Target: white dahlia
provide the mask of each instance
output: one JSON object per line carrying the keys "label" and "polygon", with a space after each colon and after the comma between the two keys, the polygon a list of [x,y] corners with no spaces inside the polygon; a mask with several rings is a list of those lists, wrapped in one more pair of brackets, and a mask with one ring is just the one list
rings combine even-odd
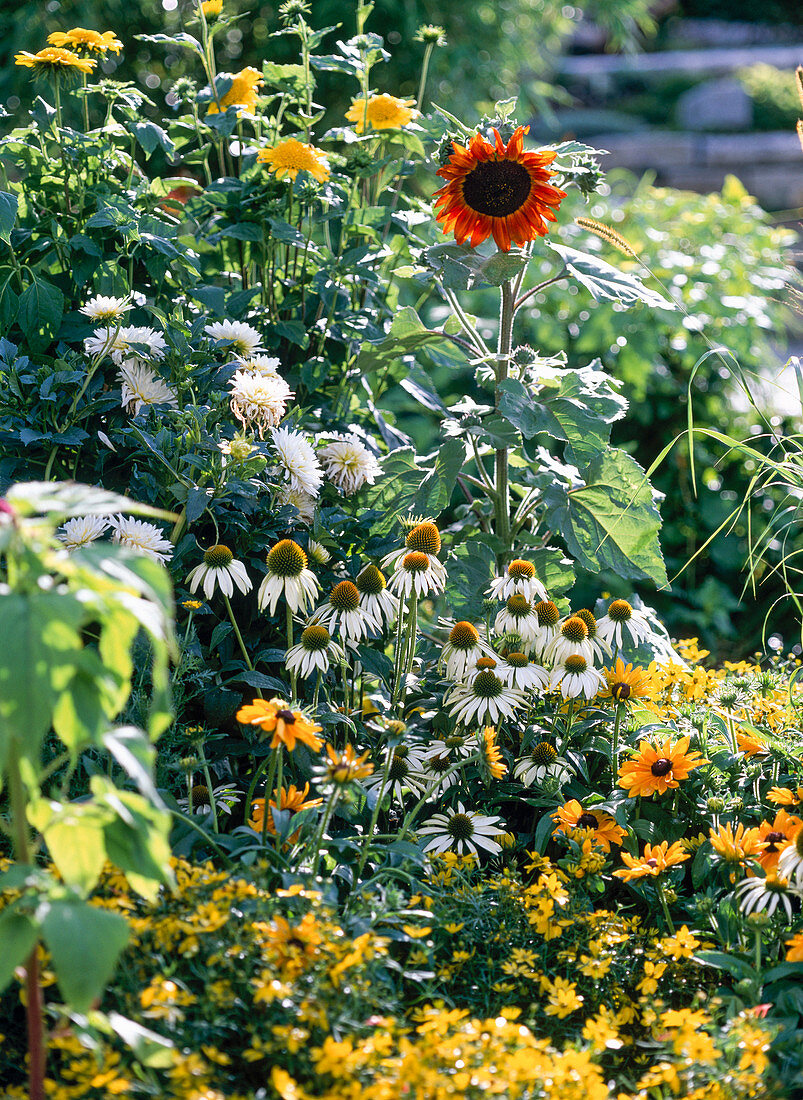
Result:
{"label": "white dahlia", "polygon": [[319,451],[319,457],[323,464],[326,475],[339,491],[349,497],[367,483],[372,485],[381,473],[381,468],[374,455],[355,435],[346,435],[333,438]]}
{"label": "white dahlia", "polygon": [[247,359],[260,349],[261,339],[260,334],[251,326],[243,322],[229,321],[221,321],[207,325],[204,330],[205,334],[217,343],[227,345],[239,359]]}
{"label": "white dahlia", "polygon": [[131,416],[136,416],[144,405],[165,404],[172,408],[178,408],[178,402],[174,393],[161,377],[156,374],[147,364],[137,359],[126,360],[121,366],[118,375],[121,386],[121,405]]}
{"label": "white dahlia", "polygon": [[272,440],[290,485],[290,489],[303,491],[313,497],[318,497],[323,479],[323,474],[313,447],[305,436],[290,429],[274,428],[272,432]]}
{"label": "white dahlia", "polygon": [[254,426],[262,438],[265,429],[276,427],[285,415],[287,400],[295,396],[285,381],[276,374],[259,375],[245,370],[237,370],[229,381],[231,389],[230,402],[231,411],[244,427]]}
{"label": "white dahlia", "polygon": [[112,539],[115,543],[141,552],[155,560],[164,563],[168,561],[173,555],[173,545],[164,535],[162,530],[154,524],[119,515],[110,519],[110,524],[114,531]]}

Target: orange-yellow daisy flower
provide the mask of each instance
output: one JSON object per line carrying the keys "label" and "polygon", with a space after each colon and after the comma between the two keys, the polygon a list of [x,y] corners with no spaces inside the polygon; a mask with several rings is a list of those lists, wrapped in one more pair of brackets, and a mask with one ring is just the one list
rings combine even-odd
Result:
{"label": "orange-yellow daisy flower", "polygon": [[753,735],[737,730],[736,735],[737,748],[741,751],[748,757],[768,752],[768,748],[766,744]]}
{"label": "orange-yellow daisy flower", "polygon": [[245,725],[257,726],[274,735],[269,746],[275,749],[281,744],[286,746],[289,752],[294,752],[297,741],[307,745],[314,751],[318,751],[323,743],[316,735],[322,729],[304,716],[301,711],[289,709],[289,704],[277,698],[271,700],[257,699],[251,704],[243,706],[236,714],[237,721]]}
{"label": "orange-yellow daisy flower", "polygon": [[495,779],[501,779],[507,771],[501,752],[496,742],[496,731],[494,726],[486,726],[479,738],[479,743],[483,762],[491,776]]}
{"label": "orange-yellow daisy flower", "polygon": [[396,129],[404,127],[419,116],[420,112],[413,107],[414,99],[400,99],[388,94],[369,95],[366,103],[365,97],[355,98],[345,116],[347,120],[355,123],[356,133],[363,133],[366,122],[373,130]]}
{"label": "orange-yellow daisy flower", "polygon": [[215,101],[211,102],[208,107],[207,114],[216,114],[230,106],[239,106],[251,112],[255,110],[258,97],[257,89],[262,83],[262,77],[258,70],[249,66],[234,75],[229,89],[220,99],[220,109]]}
{"label": "orange-yellow daisy flower", "polygon": [[550,150],[524,152],[523,137],[530,128],[519,126],[505,146],[498,131],[494,129],[495,145],[490,144],[480,133],[474,134],[467,147],[453,141],[453,152],[437,174],[449,181],[435,195],[436,218],[445,233],[453,232],[458,245],[468,241],[473,248],[492,235],[500,251],[509,251],[512,244],[522,245],[548,232],[547,221],[557,221],[555,213],[566,193],[547,182],[555,173],[546,168],[555,159],[556,153]]}
{"label": "orange-yellow daisy flower", "polygon": [[108,52],[120,53],[123,48],[123,44],[115,35],[114,31],[98,32],[94,30],[77,27],[67,32],[54,32],[49,35],[47,40],[52,46],[70,48],[99,54],[105,57]]}
{"label": "orange-yellow daisy flower", "polygon": [[803,799],[803,786],[798,786],[794,794],[789,788],[773,786],[768,793],[767,799],[774,804],[784,806],[795,806],[800,804]]}
{"label": "orange-yellow daisy flower", "polygon": [[41,75],[48,72],[55,75],[65,74],[71,71],[87,73],[91,73],[98,62],[93,59],[80,57],[75,53],[69,50],[52,46],[48,46],[34,54],[25,51],[15,54],[15,64],[35,69],[35,75]]}
{"label": "orange-yellow daisy flower", "polygon": [[343,786],[368,777],[374,772],[374,764],[365,762],[369,755],[369,750],[358,756],[351,744],[347,744],[341,752],[328,743],[325,748],[328,759],[320,767],[319,771],[322,778],[337,786]]}
{"label": "orange-yellow daisy flower", "polygon": [[717,830],[710,830],[709,839],[713,848],[726,862],[735,863],[741,863],[747,859],[757,859],[767,847],[767,843],[760,838],[758,827],[747,828],[741,823],[735,828],[730,824],[721,825]]}
{"label": "orange-yellow daisy flower", "polygon": [[640,743],[638,755],[622,764],[619,769],[619,786],[627,789],[630,797],[648,796],[654,793],[662,794],[679,786],[679,781],[686,779],[690,771],[707,762],[695,751],[689,752],[690,737],[683,737],[674,746],[669,738],[662,744],[651,744],[645,740]]}
{"label": "orange-yellow daisy flower", "polygon": [[571,799],[558,808],[550,815],[557,824],[552,835],[565,834],[575,830],[589,830],[595,843],[606,852],[610,852],[611,844],[621,845],[626,830],[617,825],[613,817],[599,810],[585,810],[579,800]]}
{"label": "orange-yellow daisy flower", "polygon": [[613,875],[627,881],[650,876],[657,876],[672,866],[689,859],[690,855],[685,851],[681,842],[675,842],[670,845],[666,840],[657,845],[645,844],[643,855],[639,858],[633,856],[627,852],[621,852],[622,861],[626,864],[625,868],[614,871]]}
{"label": "orange-yellow daisy flower", "polygon": [[274,146],[261,149],[257,156],[257,162],[268,165],[270,170],[280,179],[288,177],[294,181],[301,170],[307,172],[319,182],[324,182],[329,178],[330,170],[324,151],[313,146],[294,139],[285,139]]}
{"label": "orange-yellow daisy flower", "polygon": [[655,694],[656,689],[651,676],[644,668],[630,664],[625,665],[622,659],[618,658],[613,668],[603,668],[607,683],[598,693],[601,698],[612,698],[614,702],[619,703],[631,702],[637,700],[648,699]]}
{"label": "orange-yellow daisy flower", "polygon": [[[287,788],[282,787],[280,791],[274,791],[274,797],[269,800],[269,807],[281,811],[288,811],[292,814],[323,804],[321,798],[307,800],[310,788],[307,782],[302,790],[291,785]],[[261,832],[265,816],[265,798],[258,798],[253,800],[251,808],[252,814],[249,824],[255,831]],[[266,825],[266,831],[272,835],[276,833],[276,827],[272,812],[269,812]],[[294,842],[298,837],[300,829],[289,837],[290,842]]]}
{"label": "orange-yellow daisy flower", "polygon": [[781,852],[793,841],[803,824],[803,820],[795,815],[789,815],[782,807],[776,814],[773,823],[763,820],[758,829],[759,839],[768,846],[756,857],[767,875],[775,873]]}
{"label": "orange-yellow daisy flower", "polygon": [[786,962],[803,962],[803,932],[798,932],[789,939],[784,942],[788,949],[785,959]]}

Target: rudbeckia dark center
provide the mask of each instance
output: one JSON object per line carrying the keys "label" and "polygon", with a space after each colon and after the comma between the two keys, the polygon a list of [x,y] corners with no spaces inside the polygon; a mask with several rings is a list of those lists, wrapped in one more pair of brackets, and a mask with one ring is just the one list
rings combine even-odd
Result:
{"label": "rudbeckia dark center", "polygon": [[612,697],[616,702],[627,700],[631,694],[631,687],[628,683],[618,682],[612,688]]}
{"label": "rudbeckia dark center", "polygon": [[504,217],[518,211],[526,202],[530,194],[532,183],[530,175],[526,168],[520,164],[509,160],[494,160],[480,163],[466,175],[462,185],[463,198],[468,207],[478,213],[495,217]]}
{"label": "rudbeckia dark center", "polygon": [[672,765],[671,760],[664,758],[658,758],[651,766],[651,773],[655,776],[661,777],[666,775],[671,771]]}
{"label": "rudbeckia dark center", "polygon": [[276,718],[282,720],[287,725],[292,725],[295,721],[295,715],[290,709],[281,709],[276,712]]}
{"label": "rudbeckia dark center", "polygon": [[581,828],[588,828],[597,829],[598,823],[596,818],[592,813],[585,812],[580,815],[577,820],[577,826]]}
{"label": "rudbeckia dark center", "polygon": [[786,837],[785,833],[778,831],[771,831],[766,835],[765,839],[768,845],[767,851],[777,851],[779,842],[786,840]]}

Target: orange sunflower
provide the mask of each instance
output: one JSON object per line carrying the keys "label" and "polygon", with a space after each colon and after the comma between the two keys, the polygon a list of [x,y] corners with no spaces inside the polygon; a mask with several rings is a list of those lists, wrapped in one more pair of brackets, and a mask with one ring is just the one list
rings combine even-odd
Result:
{"label": "orange sunflower", "polygon": [[690,771],[707,762],[695,751],[689,752],[690,737],[680,739],[674,746],[669,738],[662,745],[641,741],[637,755],[619,766],[619,786],[628,790],[629,797],[649,796],[654,793],[663,794],[669,789],[678,788],[680,780],[686,779]]}
{"label": "orange sunflower", "polygon": [[269,746],[274,749],[281,744],[286,746],[289,752],[294,752],[297,741],[307,745],[314,751],[318,751],[323,743],[316,735],[322,729],[304,716],[301,711],[290,709],[289,704],[277,698],[271,700],[257,699],[251,704],[243,706],[236,714],[237,721],[245,725],[257,726],[274,735]]}
{"label": "orange sunflower", "polygon": [[670,867],[689,859],[690,855],[685,851],[681,842],[676,842],[670,845],[664,840],[660,845],[645,845],[643,856],[639,859],[626,852],[622,852],[622,860],[626,864],[625,868],[614,871],[613,875],[628,881],[649,876],[657,876]]}
{"label": "orange sunflower", "polygon": [[[291,785],[287,788],[282,787],[280,791],[273,791],[274,797],[269,800],[269,808],[294,814],[306,809],[321,805],[323,800],[319,798],[306,800],[310,790],[309,782],[301,789],[297,789],[295,785]],[[251,806],[252,816],[248,823],[256,832],[261,832],[265,816],[265,798],[255,798]],[[268,816],[266,827],[267,832],[272,835],[276,833],[276,825],[271,811]],[[300,830],[296,830],[289,838],[292,843],[296,842]]]}
{"label": "orange sunflower", "polygon": [[768,845],[757,857],[766,875],[775,874],[780,855],[784,848],[793,841],[803,824],[803,820],[796,815],[790,815],[782,807],[776,814],[773,822],[763,821],[758,829],[759,840]]}
{"label": "orange sunflower", "polygon": [[552,208],[557,209],[566,193],[546,182],[556,174],[546,167],[556,158],[553,150],[523,152],[523,136],[530,128],[521,126],[515,130],[506,147],[498,131],[494,128],[495,146],[477,132],[466,147],[453,141],[453,152],[437,173],[449,182],[435,194],[436,218],[445,233],[453,232],[458,245],[468,240],[473,248],[492,235],[499,249],[508,252],[513,244],[522,245],[538,236],[545,236],[548,230],[547,222],[557,220]]}
{"label": "orange sunflower", "polygon": [[606,852],[610,852],[611,842],[621,846],[626,831],[617,825],[613,817],[599,810],[585,810],[578,800],[572,798],[561,806],[550,816],[557,824],[552,835],[569,833],[573,830],[590,830],[594,843]]}

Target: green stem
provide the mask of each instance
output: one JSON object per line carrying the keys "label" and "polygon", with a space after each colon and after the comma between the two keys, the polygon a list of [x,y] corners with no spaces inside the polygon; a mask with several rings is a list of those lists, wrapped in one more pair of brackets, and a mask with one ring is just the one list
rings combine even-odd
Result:
{"label": "green stem", "polygon": [[422,69],[417,98],[417,109],[421,111],[423,105],[429,66],[431,55],[434,49],[434,43],[430,42],[426,44],[425,54],[422,65]]}
{"label": "green stem", "polygon": [[[287,650],[291,649],[293,645],[293,615],[289,604],[286,603],[286,624]],[[291,682],[292,699],[297,700],[297,676],[295,670],[291,670],[290,674]]]}
{"label": "green stem", "polygon": [[[263,819],[261,831],[261,842],[264,847],[266,843],[268,819],[270,812],[270,796],[274,791],[274,782],[279,756],[282,750],[281,743],[276,751],[273,752],[270,758],[270,766],[265,789],[263,811]],[[247,819],[250,819],[250,813]]]}
{"label": "green stem", "polygon": [[403,821],[401,830],[396,839],[400,842],[404,840],[420,810],[429,798],[443,783],[446,778],[481,758],[481,754],[477,753],[458,761],[436,779],[423,793],[416,804],[408,813]]}
{"label": "green stem", "polygon": [[221,860],[226,869],[233,869],[234,864],[224,851],[213,839],[210,835],[193,817],[178,810],[170,810],[172,815],[190,826],[203,837],[216,853]]}
{"label": "green stem", "polygon": [[755,941],[755,967],[757,974],[761,974],[762,948],[762,935],[760,929],[755,929],[754,933]]}
{"label": "green stem", "polygon": [[670,935],[675,935],[675,928],[671,918],[668,906],[660,878],[656,878],[656,887],[664,915]]}
{"label": "green stem", "polygon": [[311,863],[311,870],[314,877],[317,873],[320,854],[320,849],[340,794],[340,789],[336,787],[333,790],[331,799],[322,818],[321,824],[315,838],[313,848]]}
{"label": "green stem", "polygon": [[[224,602],[231,622],[242,654],[247,667],[250,671],[254,672],[254,667],[249,656],[235,617],[228,597],[222,593]],[[263,698],[260,688],[255,688],[256,693],[258,698]]]}
{"label": "green stem", "polygon": [[[504,567],[510,543],[510,505],[508,463],[508,448],[499,446],[496,450],[495,469],[495,480],[496,498],[495,502],[496,524],[496,534],[502,544],[502,549],[497,556],[497,562],[500,569]],[[495,406],[498,410],[502,395],[501,383],[508,378],[513,329],[514,303],[512,285],[508,280],[501,287],[499,328],[496,367]]]}
{"label": "green stem", "polygon": [[313,714],[317,713],[319,695],[322,679],[322,671],[318,668],[315,687],[314,691],[313,706],[312,705]]}
{"label": "green stem", "polygon": [[360,878],[367,860],[372,838],[380,811],[382,802],[387,785],[394,755],[394,746],[388,746],[385,765],[383,770],[382,779],[378,791],[368,830],[365,834],[363,848],[354,881],[356,885]]}
{"label": "green stem", "polygon": [[618,702],[616,711],[611,754],[611,762],[613,781],[615,786],[618,773],[618,765],[619,743],[620,726],[622,715],[626,705],[622,702]]}
{"label": "green stem", "polygon": [[275,758],[275,754],[271,752],[271,755],[265,757],[257,769],[251,782],[246,797],[244,819],[247,823],[250,819],[253,796],[258,782],[266,768]]}
{"label": "green stem", "polygon": [[204,775],[209,795],[213,829],[216,834],[220,832],[217,818],[217,809],[210,770],[205,755],[203,744],[199,743],[199,750],[201,767]]}
{"label": "green stem", "polygon": [[407,631],[406,636],[404,665],[400,680],[400,695],[398,701],[400,716],[403,716],[404,705],[407,689],[407,682],[412,669],[417,641],[417,606],[418,600],[415,594],[411,593],[409,598]]}

